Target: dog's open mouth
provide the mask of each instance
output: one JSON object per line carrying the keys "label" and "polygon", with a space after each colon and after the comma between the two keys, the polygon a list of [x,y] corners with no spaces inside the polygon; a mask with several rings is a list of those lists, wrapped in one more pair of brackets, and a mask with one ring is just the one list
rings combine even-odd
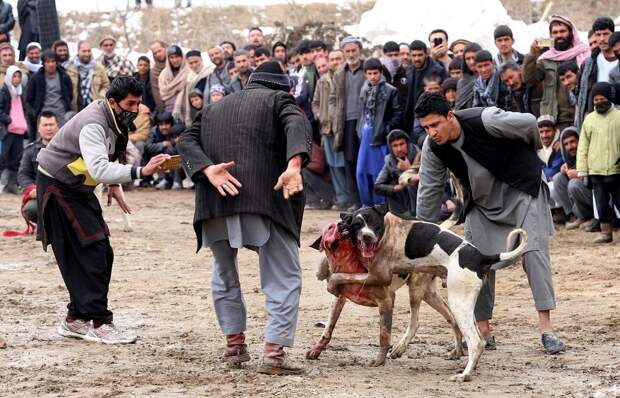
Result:
{"label": "dog's open mouth", "polygon": [[369,258],[373,257],[376,251],[378,244],[378,242],[376,242],[368,243],[362,240],[358,242],[358,248],[360,253],[363,258]]}

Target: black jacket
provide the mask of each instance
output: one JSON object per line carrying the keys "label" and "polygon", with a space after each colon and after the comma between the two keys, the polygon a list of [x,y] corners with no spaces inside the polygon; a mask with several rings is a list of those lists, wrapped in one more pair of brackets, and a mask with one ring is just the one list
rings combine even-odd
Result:
{"label": "black jacket", "polygon": [[142,80],[137,72],[133,76],[137,79],[143,84],[143,88],[142,103],[143,104],[148,107],[152,114],[154,113],[156,108],[150,78],[150,71],[147,75],[147,78],[144,80]]}
{"label": "black jacket", "polygon": [[[387,142],[387,137],[390,131],[400,126],[401,121],[402,111],[398,101],[398,91],[391,85],[382,81],[379,85],[376,100],[373,128],[372,141],[371,145],[376,146],[385,145]],[[357,132],[361,139],[361,133],[364,122],[364,104],[362,98],[357,126]],[[362,94],[368,86],[367,81],[362,88]]]}
{"label": "black jacket", "polygon": [[440,77],[442,81],[447,77],[447,73],[443,64],[434,60],[430,57],[427,57],[424,67],[420,69],[413,67],[410,69],[407,78],[409,85],[404,118],[404,129],[407,133],[412,131],[415,117],[414,112],[417,100],[422,93],[424,88],[423,83],[424,78],[429,76],[436,75]]}
{"label": "black jacket", "polygon": [[24,149],[18,172],[17,179],[19,186],[23,189],[31,185],[36,184],[36,177],[38,165],[37,156],[39,152],[44,146],[40,138],[38,140],[26,146]]}
{"label": "black jacket", "polygon": [[398,98],[401,109],[404,109],[407,103],[408,93],[409,87],[408,76],[410,76],[412,67],[409,66],[405,67],[401,65],[396,71],[392,79],[391,83],[398,91]]}
{"label": "black jacket", "polygon": [[[30,79],[26,91],[26,102],[30,108],[28,114],[29,119],[32,126],[36,126],[36,119],[42,110],[47,93],[46,88],[45,70],[42,66]],[[64,101],[65,111],[70,111],[73,97],[72,83],[70,78],[62,67],[58,67],[57,71],[60,81],[63,103]]]}
{"label": "black jacket", "polygon": [[13,15],[12,6],[5,1],[0,1],[0,31],[8,34],[12,31],[15,25],[15,20]]}
{"label": "black jacket", "polygon": [[37,12],[37,6],[38,0],[18,0],[17,6],[19,23],[21,32],[18,48],[21,51],[26,51],[28,43],[33,42],[39,42],[39,30]]}
{"label": "black jacket", "polygon": [[[299,109],[293,97],[288,93],[290,86],[286,75],[255,72],[245,89],[228,95],[218,103],[208,105],[195,119],[191,127],[182,134],[178,146],[186,173],[196,184],[194,224],[199,250],[202,244],[202,221],[244,213],[257,214],[268,217],[286,231],[299,242],[305,199],[303,192],[285,200],[281,191],[273,191],[278,178],[287,167],[288,159],[301,154],[303,167],[310,161],[312,128],[308,120]],[[230,171],[243,185],[238,196],[222,197],[203,174],[203,169],[210,165],[234,160],[236,164]]]}

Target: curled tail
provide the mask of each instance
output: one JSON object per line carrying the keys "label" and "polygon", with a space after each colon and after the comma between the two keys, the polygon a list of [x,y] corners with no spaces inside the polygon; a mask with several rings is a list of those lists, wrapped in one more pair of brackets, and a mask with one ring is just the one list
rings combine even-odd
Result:
{"label": "curled tail", "polygon": [[456,199],[455,208],[449,218],[442,222],[440,226],[444,228],[449,229],[456,225],[461,217],[461,214],[464,210],[464,194],[461,185],[455,175],[450,171],[450,177],[456,193]]}
{"label": "curled tail", "polygon": [[[528,242],[528,236],[526,231],[520,228],[516,228],[511,231],[506,240],[506,251],[495,255],[483,255],[483,264],[489,266],[488,269],[492,269],[495,270],[507,267],[507,266],[512,264],[514,260],[515,260],[524,253]],[[520,240],[518,246],[511,250],[513,246],[513,241],[518,237]],[[495,264],[501,262],[503,264]],[[494,263],[495,266],[491,267]]]}

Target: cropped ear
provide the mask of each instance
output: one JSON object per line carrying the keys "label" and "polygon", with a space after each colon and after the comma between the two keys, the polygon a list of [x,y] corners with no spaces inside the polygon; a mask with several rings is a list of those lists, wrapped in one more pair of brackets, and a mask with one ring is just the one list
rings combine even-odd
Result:
{"label": "cropped ear", "polygon": [[314,241],[310,246],[312,248],[316,250],[322,251],[321,250],[322,236],[318,236],[320,237]]}
{"label": "cropped ear", "polygon": [[353,220],[353,213],[343,212],[344,213],[340,213],[340,215],[341,221],[338,223],[339,227],[343,227],[345,228],[350,226]]}
{"label": "cropped ear", "polygon": [[372,208],[376,211],[382,216],[384,216],[386,215],[388,211],[388,207],[384,204],[380,204],[382,205],[376,205]]}

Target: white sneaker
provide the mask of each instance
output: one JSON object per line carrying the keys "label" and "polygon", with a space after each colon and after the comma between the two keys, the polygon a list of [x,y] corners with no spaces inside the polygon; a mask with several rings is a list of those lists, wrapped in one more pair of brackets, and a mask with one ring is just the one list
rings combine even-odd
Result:
{"label": "white sneaker", "polygon": [[68,322],[64,318],[59,325],[57,331],[60,335],[64,337],[68,337],[84,339],[90,327],[90,321],[78,319]]}
{"label": "white sneaker", "polygon": [[95,328],[91,326],[88,331],[84,337],[85,340],[107,344],[131,344],[136,342],[138,336],[132,335],[127,335],[118,330],[112,322],[108,324],[103,324],[99,327]]}

